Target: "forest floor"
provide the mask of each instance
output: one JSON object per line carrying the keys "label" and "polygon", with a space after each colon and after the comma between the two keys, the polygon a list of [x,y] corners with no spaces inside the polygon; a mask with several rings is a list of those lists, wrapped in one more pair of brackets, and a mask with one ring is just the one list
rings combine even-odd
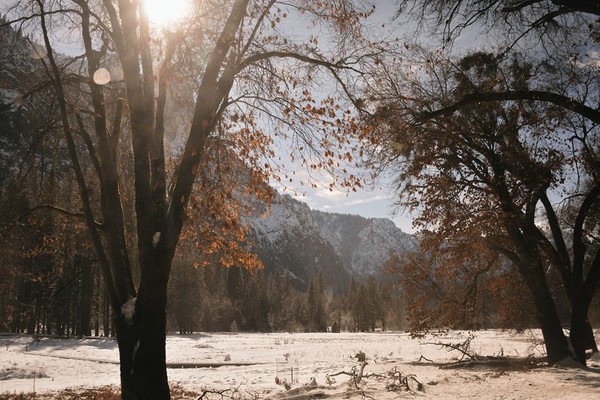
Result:
{"label": "forest floor", "polygon": [[[474,332],[451,331],[414,338],[403,332],[365,333],[292,333],[252,334],[248,333],[220,334],[170,335],[167,340],[168,373],[175,399],[303,399],[320,398],[343,399],[397,399],[411,397],[454,399],[475,398],[479,400],[498,399],[547,399],[551,398],[588,400],[600,398],[600,355],[595,353],[585,369],[569,363],[548,367],[543,364],[543,347],[538,330],[519,333],[512,331],[487,330]],[[109,400],[118,398],[118,352],[116,340],[104,338],[64,339],[3,334],[0,338],[0,399],[84,399]],[[366,357],[363,364],[359,359],[361,352]]]}

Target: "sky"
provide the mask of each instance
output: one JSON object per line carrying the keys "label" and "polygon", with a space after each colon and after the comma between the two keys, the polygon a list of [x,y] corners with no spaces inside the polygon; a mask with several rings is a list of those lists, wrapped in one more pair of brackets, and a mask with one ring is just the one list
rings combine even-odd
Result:
{"label": "sky", "polygon": [[[398,209],[395,205],[397,198],[394,193],[390,176],[379,178],[378,182],[367,185],[363,188],[356,188],[357,192],[349,192],[345,190],[331,190],[325,185],[318,185],[317,189],[301,185],[297,182],[301,180],[310,181],[303,167],[299,166],[295,168],[296,182],[289,183],[287,188],[283,189],[274,184],[280,193],[286,193],[298,200],[306,203],[312,209],[329,212],[358,215],[369,218],[390,218],[403,232],[414,233],[412,225],[412,217],[406,210]],[[365,21],[371,28],[385,36],[402,36],[401,32],[397,25],[393,29],[388,20],[397,12],[396,0],[381,0],[372,2],[376,5],[376,12]],[[304,26],[305,21],[290,21],[294,26],[294,32],[307,31],[309,35],[313,33]],[[318,44],[327,46],[322,39]],[[405,30],[410,32],[410,28]]]}
{"label": "sky", "polygon": [[298,185],[295,187],[286,189],[278,188],[279,192],[288,194],[298,200],[306,203],[312,209],[328,212],[358,215],[369,218],[389,218],[405,233],[414,233],[412,225],[412,216],[405,210],[395,207],[396,198],[390,182],[384,179],[377,184],[371,185],[363,189],[357,188],[357,192],[348,192],[335,189],[331,191],[327,188],[320,187],[315,189]]}
{"label": "sky", "polygon": [[332,192],[325,188],[318,190],[311,190],[305,193],[299,193],[292,196],[298,200],[307,203],[310,208],[327,212],[358,215],[369,218],[390,218],[404,233],[415,233],[412,224],[413,218],[407,210],[399,209],[395,206],[396,199],[392,190],[386,185],[378,185],[372,189],[357,189],[356,193],[352,192],[348,193],[336,190]]}

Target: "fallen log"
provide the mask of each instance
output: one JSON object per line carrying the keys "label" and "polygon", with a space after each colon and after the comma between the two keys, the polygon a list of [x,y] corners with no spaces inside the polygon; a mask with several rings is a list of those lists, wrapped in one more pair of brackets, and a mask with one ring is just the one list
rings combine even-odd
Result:
{"label": "fallen log", "polygon": [[545,359],[532,357],[521,358],[509,357],[495,357],[491,356],[489,357],[466,360],[462,360],[450,363],[445,363],[438,366],[442,369],[473,369],[477,368],[498,369],[513,370],[539,368],[546,365]]}

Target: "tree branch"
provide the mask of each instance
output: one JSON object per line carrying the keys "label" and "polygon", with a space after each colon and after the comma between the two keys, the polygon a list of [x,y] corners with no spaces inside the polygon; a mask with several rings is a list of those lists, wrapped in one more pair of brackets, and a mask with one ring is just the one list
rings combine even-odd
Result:
{"label": "tree branch", "polygon": [[269,51],[266,52],[255,54],[248,57],[240,63],[239,69],[240,71],[257,62],[268,59],[277,58],[292,58],[310,64],[323,66],[329,68],[350,70],[359,73],[360,71],[341,62],[333,63],[320,59],[297,53],[282,51]]}
{"label": "tree branch", "polygon": [[525,100],[547,102],[556,105],[574,112],[596,123],[600,123],[600,111],[594,109],[572,98],[562,95],[545,91],[530,90],[530,91],[525,90],[523,91],[491,92],[479,92],[468,94],[463,97],[455,103],[451,105],[432,112],[425,112],[417,116],[417,120],[423,122],[431,120],[437,117],[450,115],[462,108],[472,104],[477,103]]}
{"label": "tree branch", "polygon": [[514,4],[508,5],[502,8],[501,11],[504,12],[512,12],[519,11],[527,7],[543,1],[545,0],[524,0],[524,1]]}
{"label": "tree branch", "polygon": [[[85,214],[81,212],[77,212],[65,209],[58,206],[52,205],[39,205],[33,207],[29,209],[16,220],[18,222],[22,221],[26,219],[31,215],[37,211],[44,210],[51,210],[70,217],[84,218]],[[96,223],[97,226],[100,226],[100,224]]]}
{"label": "tree branch", "polygon": [[[106,105],[103,86],[96,83],[93,77],[100,65],[102,52],[107,50],[107,42],[102,41],[102,51],[95,51],[92,36],[92,27],[90,21],[91,14],[88,3],[82,0],[74,0],[81,6],[81,33],[84,44],[87,62],[88,82],[93,108],[94,129],[97,140],[98,164],[94,164],[99,168],[101,199],[101,208],[104,219],[106,237],[106,248],[110,256],[113,276],[119,276],[116,280],[121,285],[118,289],[120,299],[127,299],[135,291],[130,267],[129,253],[126,243],[124,218],[119,190],[117,159],[117,153],[112,151],[108,130]],[[90,140],[88,147],[94,149]]]}
{"label": "tree branch", "polygon": [[596,0],[551,0],[555,4],[567,8],[573,11],[577,11],[591,14],[596,15],[600,15],[600,2]]}
{"label": "tree branch", "polygon": [[71,9],[61,9],[57,10],[45,11],[42,13],[32,13],[25,16],[4,22],[0,22],[0,27],[10,26],[19,23],[23,24],[25,22],[38,18],[42,17],[42,15],[49,16],[47,15],[59,14],[72,13],[80,15],[79,10]]}
{"label": "tree branch", "polygon": [[226,57],[234,43],[235,33],[247,12],[248,0],[237,0],[233,5],[229,16],[211,54],[200,85],[189,135],[179,167],[175,170],[174,184],[172,188],[167,216],[168,227],[172,234],[166,236],[175,242],[171,247],[173,251],[182,226],[185,213],[196,174],[196,170],[202,158],[207,137],[214,128],[218,111],[223,102],[223,98],[218,98],[218,93],[229,93],[224,91],[223,81],[218,79]]}
{"label": "tree branch", "polygon": [[98,157],[96,152],[91,138],[89,134],[85,128],[85,126],[80,114],[76,114],[76,119],[79,129],[80,136],[82,137],[85,143],[88,150],[89,155],[95,170],[101,183],[103,181],[102,176],[102,171]]}
{"label": "tree branch", "polygon": [[120,305],[118,292],[110,270],[108,258],[103,246],[101,238],[94,220],[89,193],[79,160],[68,116],[65,93],[59,69],[55,60],[46,23],[44,4],[42,0],[36,0],[40,11],[40,18],[43,38],[47,53],[48,60],[51,67],[54,86],[59,104],[61,120],[63,124],[63,131],[67,140],[68,148],[81,197],[86,224],[96,251],[101,262],[102,270],[109,298],[114,308]]}
{"label": "tree branch", "polygon": [[271,0],[264,8],[263,12],[258,19],[248,39],[246,44],[243,49],[240,53],[242,55],[246,53],[257,34],[264,20],[277,0]]}
{"label": "tree branch", "polygon": [[[173,56],[181,38],[179,34],[168,34],[166,52],[162,65],[159,71],[158,82],[158,96],[156,100],[156,108],[153,116],[149,116],[149,118],[155,118],[154,125],[154,130],[150,146],[151,191],[152,205],[152,211],[155,216],[154,220],[157,221],[157,226],[153,227],[152,232],[162,231],[166,213],[167,192],[166,179],[166,170],[164,144],[165,120],[165,114],[167,95],[167,83]],[[153,87],[152,81],[147,83]],[[150,90],[150,86],[146,89]],[[149,49],[147,51],[149,55]]]}
{"label": "tree branch", "polygon": [[576,218],[573,230],[573,251],[574,255],[573,266],[573,272],[575,279],[581,283],[583,280],[583,267],[586,251],[586,247],[583,241],[583,227],[589,211],[594,204],[599,200],[600,192],[600,186],[596,185],[590,191],[585,198],[580,208]]}
{"label": "tree branch", "polygon": [[553,207],[548,198],[547,194],[544,192],[540,199],[545,209],[549,225],[551,229],[553,239],[555,244],[562,264],[567,268],[570,264],[570,257],[558,219]]}

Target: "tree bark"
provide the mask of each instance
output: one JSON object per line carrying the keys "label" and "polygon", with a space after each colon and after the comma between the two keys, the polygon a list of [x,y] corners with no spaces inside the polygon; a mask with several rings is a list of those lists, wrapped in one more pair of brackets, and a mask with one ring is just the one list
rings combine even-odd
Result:
{"label": "tree bark", "polygon": [[[548,285],[544,271],[544,264],[539,254],[535,249],[534,243],[528,243],[532,246],[521,246],[520,257],[512,259],[524,280],[532,295],[535,307],[536,314],[536,318],[540,324],[547,353],[547,361],[551,365],[562,360],[570,355],[566,338],[563,332],[561,322],[558,316],[555,303]],[[523,245],[527,243],[524,237],[521,236],[514,241]],[[511,235],[515,235],[516,231],[513,230]],[[525,251],[528,247],[529,251]]]}
{"label": "tree bark", "polygon": [[588,315],[590,302],[586,298],[580,291],[579,294],[572,293],[571,298],[570,341],[574,351],[576,360],[585,366],[587,361],[586,358],[586,350],[590,349],[595,352],[598,352],[593,330],[588,319]]}
{"label": "tree bark", "polygon": [[170,266],[164,261],[160,262],[155,267],[155,271],[151,277],[142,281],[136,306],[136,315],[139,311],[139,347],[135,355],[133,375],[133,379],[136,391],[140,399],[170,399],[166,368],[166,314],[168,274],[161,273],[169,270]]}
{"label": "tree bark", "polygon": [[512,259],[524,280],[532,295],[536,313],[536,318],[540,324],[547,354],[547,361],[551,365],[562,360],[570,355],[566,338],[563,332],[561,322],[558,316],[555,303],[544,272],[544,264],[534,238],[526,236],[509,221],[505,221],[507,229],[518,250],[518,257]]}
{"label": "tree bark", "polygon": [[570,340],[574,350],[576,360],[583,365],[586,365],[586,358],[585,354],[586,350],[587,325],[587,312],[583,312],[584,310],[580,307],[576,307],[572,309],[570,327]]}
{"label": "tree bark", "polygon": [[537,318],[540,323],[547,353],[548,364],[552,365],[564,359],[570,355],[568,348],[568,344],[562,329],[562,326],[557,314],[555,304],[542,271],[541,276],[533,277],[533,282],[528,285],[533,295]]}
{"label": "tree bark", "polygon": [[489,102],[516,101],[521,100],[538,101],[550,103],[574,112],[596,123],[600,123],[600,111],[594,109],[574,99],[564,95],[545,91],[533,90],[514,90],[516,91],[496,92],[479,92],[466,94],[461,99],[450,105],[431,112],[424,113],[418,117],[422,121],[430,120],[436,117],[446,115],[451,115],[456,111],[472,104],[483,102]]}
{"label": "tree bark", "polygon": [[136,386],[133,379],[135,355],[137,345],[140,341],[136,337],[134,327],[130,320],[128,323],[123,317],[122,313],[114,312],[114,317],[113,322],[116,328],[116,334],[119,352],[121,387],[121,396],[123,400],[137,400],[141,398],[137,396]]}
{"label": "tree bark", "polygon": [[143,270],[155,271],[150,277],[142,278],[139,294],[135,302],[135,312],[131,317],[127,317],[126,305],[115,319],[120,356],[122,397],[124,400],[161,399],[169,399],[170,395],[166,369],[166,318],[167,286],[168,280],[163,272],[169,266],[164,264],[164,260],[159,260],[154,265],[143,266]]}

